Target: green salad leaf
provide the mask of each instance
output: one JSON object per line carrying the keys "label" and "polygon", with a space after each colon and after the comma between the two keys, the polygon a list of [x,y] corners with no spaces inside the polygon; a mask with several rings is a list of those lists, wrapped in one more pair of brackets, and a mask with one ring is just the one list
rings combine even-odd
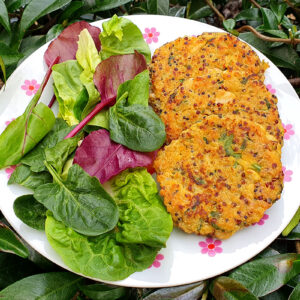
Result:
{"label": "green salad leaf", "polygon": [[69,60],[62,63],[53,66],[53,70],[54,90],[57,100],[59,104],[59,115],[70,125],[74,125],[78,123],[81,119],[81,114],[88,101],[89,96],[87,91],[80,79],[80,75],[84,71],[76,60]]}
{"label": "green salad leaf", "polygon": [[157,187],[156,183],[150,174],[144,168],[130,169],[124,171],[112,179],[112,190],[119,209],[120,215],[116,237],[117,241],[123,243],[130,243],[143,244],[154,247],[165,247],[167,239],[168,239],[173,228],[173,224],[171,216],[168,214],[157,191]]}
{"label": "green salad leaf", "polygon": [[116,203],[108,193],[103,188],[97,178],[89,176],[79,165],[75,164],[69,169],[67,179],[63,180],[57,173],[49,163],[45,162],[46,167],[53,177],[54,182],[42,185],[34,191],[34,198],[41,203],[52,212],[55,218],[80,233],[90,236],[95,236],[113,229],[117,223],[119,215]]}
{"label": "green salad leaf", "polygon": [[[70,132],[72,128],[68,126],[68,125],[62,118],[57,118],[54,125],[52,129],[40,143],[24,157],[21,161],[24,165],[30,166],[31,171],[35,172],[48,171],[44,164],[45,158],[46,160],[45,150],[52,148],[58,143],[63,140],[66,135]],[[78,139],[82,138],[79,135]]]}
{"label": "green salad leaf", "polygon": [[32,193],[31,195],[24,195],[17,198],[14,202],[13,208],[16,215],[22,222],[35,229],[40,230],[44,230],[45,226],[46,214],[47,209],[33,197]]}
{"label": "green salad leaf", "polygon": [[134,53],[135,50],[144,55],[147,61],[150,62],[151,58],[151,53],[148,45],[145,41],[141,32],[138,27],[129,20],[125,18],[120,18],[115,15],[108,21],[102,23],[103,30],[100,35],[101,46],[101,50],[100,52],[102,60],[103,60],[113,55],[127,54]]}
{"label": "green salad leaf", "polygon": [[172,221],[166,210],[160,200],[155,182],[151,175],[147,173],[146,169],[139,168],[132,170],[127,170],[117,176],[111,181],[112,191],[115,197],[119,210],[120,218],[116,228],[110,232],[94,237],[90,237],[82,235],[69,228],[62,223],[56,220],[51,213],[48,214],[46,222],[46,235],[52,247],[56,250],[63,260],[73,271],[82,273],[87,276],[95,277],[104,280],[120,280],[125,278],[135,272],[144,270],[153,262],[159,249],[164,246],[172,230]]}
{"label": "green salad leaf", "polygon": [[76,58],[79,64],[83,69],[82,73],[80,75],[80,80],[87,90],[89,99],[86,105],[82,111],[82,118],[86,116],[90,112],[94,106],[100,99],[100,95],[95,86],[93,80],[93,76],[95,72],[96,67],[101,61],[100,55],[99,55],[93,39],[87,29],[83,29],[79,35],[78,45],[78,49],[76,54]]}
{"label": "green salad leaf", "polygon": [[43,184],[52,182],[52,177],[49,173],[44,171],[42,172],[33,172],[30,168],[29,166],[25,165],[21,164],[23,165],[18,166],[12,174],[8,182],[8,184],[18,184],[25,187],[33,190]]}

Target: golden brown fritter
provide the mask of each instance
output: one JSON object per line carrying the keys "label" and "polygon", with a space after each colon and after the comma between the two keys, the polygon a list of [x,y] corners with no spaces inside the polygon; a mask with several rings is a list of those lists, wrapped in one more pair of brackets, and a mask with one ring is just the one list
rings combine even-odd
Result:
{"label": "golden brown fritter", "polygon": [[157,179],[161,187],[161,193],[165,204],[172,217],[175,224],[186,232],[212,236],[225,240],[238,230],[260,221],[265,211],[281,196],[283,177],[280,156],[280,145],[270,139],[264,128],[257,123],[232,115],[220,117],[212,114],[195,124],[181,134],[179,138],[173,141],[159,152],[154,164],[157,174]]}
{"label": "golden brown fritter", "polygon": [[257,76],[245,79],[232,76],[228,71],[223,72],[218,69],[211,69],[206,75],[199,77],[185,80],[176,90],[171,93],[168,100],[163,106],[160,112],[160,116],[166,126],[167,138],[168,142],[178,137],[182,131],[188,128],[206,115],[216,114],[220,115],[233,114],[256,122],[264,126],[268,133],[281,144],[284,132],[277,108],[277,98],[268,91],[264,84]]}
{"label": "golden brown fritter", "polygon": [[[247,78],[250,76],[256,75],[260,77],[263,82],[264,78],[264,72],[268,66],[267,63],[261,61],[254,51],[248,45],[232,35],[225,33],[205,33],[196,37],[189,37],[179,38],[172,42],[170,42],[157,49],[154,53],[150,67],[152,87],[155,96],[151,102],[151,104],[156,111],[159,111],[161,103],[167,101],[169,94],[173,92],[184,80],[203,75],[208,69],[217,68],[223,71],[226,70],[230,73],[238,74],[239,78]],[[155,97],[161,101],[155,101]]]}

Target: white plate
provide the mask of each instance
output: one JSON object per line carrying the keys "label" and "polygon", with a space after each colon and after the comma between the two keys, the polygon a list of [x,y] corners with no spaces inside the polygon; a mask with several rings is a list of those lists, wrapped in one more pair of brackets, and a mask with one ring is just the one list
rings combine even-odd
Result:
{"label": "white plate", "polygon": [[[299,117],[300,105],[298,96],[288,81],[272,62],[256,50],[260,58],[268,62],[270,67],[266,72],[266,83],[271,91],[276,94],[281,118],[286,127],[282,161],[285,168],[285,184],[281,199],[271,208],[267,211],[263,219],[257,224],[239,232],[229,239],[225,241],[208,240],[204,237],[186,234],[176,229],[172,233],[166,248],[161,250],[152,267],[142,272],[137,272],[124,280],[110,283],[124,286],[139,287],[164,287],[185,284],[202,280],[218,275],[235,267],[247,261],[269,245],[282,231],[290,221],[300,204],[300,121]],[[4,130],[6,122],[22,114],[31,97],[26,94],[26,90],[21,88],[25,80],[36,80],[39,84],[44,76],[47,67],[43,61],[43,55],[48,45],[44,45],[21,64],[8,80],[6,88],[0,94],[0,133]],[[4,215],[17,232],[35,249],[50,260],[64,268],[68,269],[49,244],[44,233],[35,230],[22,223],[15,215],[13,209],[13,201],[19,196],[28,192],[28,190],[19,186],[7,186],[8,176],[12,169],[0,170],[0,207]],[[207,31],[223,31],[212,26],[194,21],[179,18],[160,16],[139,15],[129,17],[140,29],[144,33],[149,32],[158,39],[151,40],[150,46],[152,53],[158,47],[181,36],[188,35],[197,35]],[[42,101],[48,104],[53,95],[51,79],[42,95]],[[102,20],[94,23],[93,25],[101,27]],[[210,248],[216,247],[209,252],[207,244],[211,244]]]}

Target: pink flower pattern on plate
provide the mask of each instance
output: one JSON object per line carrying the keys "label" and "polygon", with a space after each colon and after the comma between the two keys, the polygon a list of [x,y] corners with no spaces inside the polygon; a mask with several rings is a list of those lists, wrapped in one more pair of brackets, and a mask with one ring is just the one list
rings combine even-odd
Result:
{"label": "pink flower pattern on plate", "polygon": [[160,34],[161,33],[157,31],[155,27],[151,27],[153,28],[145,28],[145,33],[143,35],[144,38],[148,44],[151,44],[152,42],[157,43],[158,41],[158,37]]}
{"label": "pink flower pattern on plate", "polygon": [[26,80],[24,81],[24,85],[21,86],[22,89],[26,91],[26,95],[31,96],[35,94],[39,88],[40,86],[34,78],[33,80],[29,81],[31,80]]}
{"label": "pink flower pattern on plate", "polygon": [[287,170],[286,167],[282,167],[282,169],[284,176],[284,182],[290,182],[292,179],[292,177],[291,177],[293,173],[293,171],[291,170]]}
{"label": "pink flower pattern on plate", "polygon": [[5,126],[7,126],[14,120],[16,119],[14,118],[12,118],[12,119],[5,122]]}
{"label": "pink flower pattern on plate", "polygon": [[8,179],[9,179],[11,175],[14,171],[16,169],[16,165],[12,165],[14,166],[11,166],[5,169],[5,171],[7,175]]}
{"label": "pink flower pattern on plate", "polygon": [[284,129],[284,138],[285,140],[289,140],[291,135],[294,135],[295,133],[293,129],[293,125],[291,124],[282,124]]}
{"label": "pink flower pattern on plate", "polygon": [[276,93],[276,89],[273,88],[271,84],[267,84],[266,87],[271,94],[275,94]]}
{"label": "pink flower pattern on plate", "polygon": [[151,268],[152,266],[156,268],[159,268],[161,266],[161,262],[160,261],[164,259],[164,255],[162,254],[158,254],[155,259],[151,266],[148,267]]}
{"label": "pink flower pattern on plate", "polygon": [[260,225],[264,225],[265,222],[268,218],[269,220],[269,215],[268,214],[264,214],[262,218],[261,218],[259,222],[252,224],[253,226],[257,224]]}
{"label": "pink flower pattern on plate", "polygon": [[217,240],[215,240],[211,238],[206,238],[206,240],[205,241],[201,241],[198,243],[201,248],[202,248],[201,251],[202,254],[207,254],[211,257],[215,256],[218,253],[222,253],[223,251],[222,247],[218,247],[222,244],[222,241],[215,239]]}

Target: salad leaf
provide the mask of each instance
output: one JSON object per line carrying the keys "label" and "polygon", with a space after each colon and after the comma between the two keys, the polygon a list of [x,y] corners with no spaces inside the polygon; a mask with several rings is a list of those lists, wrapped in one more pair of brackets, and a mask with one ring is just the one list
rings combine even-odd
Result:
{"label": "salad leaf", "polygon": [[132,150],[144,152],[150,152],[159,149],[163,144],[166,138],[165,127],[161,120],[150,107],[139,104],[127,105],[127,97],[128,93],[126,91],[114,106],[109,109],[109,122],[110,136],[112,140],[125,146]]}
{"label": "salad leaf", "polygon": [[83,29],[87,29],[91,35],[95,43],[97,50],[100,51],[101,45],[99,38],[99,35],[101,31],[98,27],[93,26],[84,21],[80,21],[72,24],[62,31],[60,35],[53,41],[50,44],[45,52],[44,57],[45,62],[49,66],[53,59],[59,56],[60,58],[59,62],[63,62],[69,60],[75,59],[78,46],[77,42],[79,38],[78,36]]}
{"label": "salad leaf", "polygon": [[15,200],[13,208],[16,215],[22,222],[35,229],[40,230],[44,230],[45,226],[46,214],[47,209],[32,196],[34,195],[24,195],[19,197]]}
{"label": "salad leaf", "polygon": [[101,62],[97,67],[94,76],[94,82],[101,96],[101,102],[96,105],[92,112],[87,115],[66,137],[67,138],[75,136],[86,125],[101,111],[104,107],[109,106],[114,104],[116,98],[119,85],[126,81],[134,78],[138,74],[148,68],[144,56],[136,52],[133,54],[113,56]]}
{"label": "salad leaf", "polygon": [[63,222],[78,232],[90,236],[95,236],[113,229],[117,222],[119,217],[117,206],[115,202],[107,192],[102,187],[97,178],[89,176],[79,165],[74,165],[69,169],[67,178],[64,182],[51,165],[45,162],[47,168],[53,177],[54,183],[45,184],[37,188],[34,193],[35,199],[47,207],[53,214],[56,219]]}
{"label": "salad leaf", "polygon": [[[108,109],[106,108],[104,108],[88,123],[86,127],[99,127],[103,128],[108,130],[109,129],[108,116]],[[87,129],[89,128],[84,128]],[[96,128],[98,129],[100,128]]]}
{"label": "salad leaf", "polygon": [[47,172],[35,172],[31,171],[30,167],[26,165],[19,165],[12,174],[8,182],[8,184],[19,184],[25,187],[33,190],[35,189],[39,186],[43,184],[52,182],[52,178],[50,174]]}
{"label": "salad leaf", "polygon": [[143,245],[131,244],[121,244],[116,241],[116,235],[113,231],[94,237],[89,237],[82,235],[67,227],[63,223],[58,221],[48,213],[45,226],[45,230],[48,241],[53,248],[61,257],[66,265],[76,272],[92,277],[98,278],[104,280],[122,280],[135,272],[144,270],[151,265],[155,258],[159,249]]}
{"label": "salad leaf", "polygon": [[79,165],[89,174],[98,178],[101,183],[105,182],[122,171],[128,168],[133,168],[139,166],[146,166],[152,164],[152,157],[146,154],[130,150],[123,146],[115,143],[110,140],[109,133],[104,128],[89,134],[83,141],[81,145],[77,148],[74,159],[74,163]]}
{"label": "salad leaf", "polygon": [[83,71],[80,75],[80,79],[83,84],[87,90],[89,96],[89,100],[85,108],[83,109],[82,114],[83,117],[87,115],[91,110],[96,103],[100,101],[100,95],[95,86],[93,80],[93,76],[95,72],[96,66],[100,63],[101,59],[98,53],[98,51],[92,38],[90,34],[86,28],[79,34],[78,49],[76,54],[76,58],[78,62],[83,69]]}
{"label": "salad leaf", "polygon": [[[49,68],[40,87],[26,108],[24,113],[16,119],[11,122],[2,133],[0,136],[0,168],[19,163],[20,159],[28,152],[50,131],[53,126],[55,121],[55,117],[52,111],[45,104],[41,103],[37,104],[52,72],[51,68]],[[56,64],[59,58],[57,56],[51,65]]]}
{"label": "salad leaf", "polygon": [[27,258],[29,254],[28,250],[26,247],[13,231],[7,226],[4,224],[0,222],[0,251],[11,253],[15,254],[23,258]]}
{"label": "salad leaf", "polygon": [[57,143],[53,148],[49,148],[45,149],[45,151],[46,161],[55,168],[58,174],[62,174],[63,168],[70,154],[72,154],[76,149],[78,145],[79,140],[82,138],[82,135],[78,135],[74,137],[73,138],[65,139]]}
{"label": "salad leaf", "polygon": [[40,299],[63,300],[72,299],[76,293],[77,289],[79,283],[83,281],[83,278],[69,272],[52,272],[48,273],[38,274],[28,277],[24,278],[18,281],[7,287],[0,292],[0,298],[3,300],[8,300],[15,299],[13,300],[30,299]]}
{"label": "salad leaf", "polygon": [[117,241],[122,243],[137,244],[144,244],[153,247],[166,247],[166,242],[172,232],[173,226],[172,218],[167,212],[159,196],[156,183],[150,174],[143,168],[138,168],[140,169],[127,170],[115,177],[112,181],[112,190],[119,209],[120,215],[116,237]]}
{"label": "salad leaf", "polygon": [[149,77],[149,72],[148,70],[144,70],[144,71],[135,76],[132,80],[130,80],[126,81],[119,86],[117,93],[117,98],[119,98],[126,92],[128,92],[128,103],[129,105],[136,104],[140,104],[146,106],[148,106],[150,80]]}
{"label": "salad leaf", "polygon": [[126,54],[134,53],[136,51],[144,55],[147,61],[150,62],[151,58],[151,53],[148,45],[145,41],[141,32],[137,26],[129,20],[125,18],[120,18],[115,14],[111,19],[107,21],[102,23],[103,30],[100,35],[101,45],[101,51],[100,53],[103,60],[113,55]]}
{"label": "salad leaf", "polygon": [[62,141],[71,129],[63,119],[57,118],[54,125],[52,129],[42,141],[31,151],[23,158],[21,162],[26,165],[30,167],[31,171],[35,172],[48,171],[44,164],[46,158],[45,153],[45,149],[49,148],[53,148],[58,142]]}
{"label": "salad leaf", "polygon": [[81,119],[82,111],[88,102],[89,98],[88,92],[83,84],[80,79],[80,75],[84,71],[76,60],[69,60],[67,61],[53,66],[53,72],[54,88],[55,94],[59,104],[59,114],[69,125],[73,125],[78,123]]}

